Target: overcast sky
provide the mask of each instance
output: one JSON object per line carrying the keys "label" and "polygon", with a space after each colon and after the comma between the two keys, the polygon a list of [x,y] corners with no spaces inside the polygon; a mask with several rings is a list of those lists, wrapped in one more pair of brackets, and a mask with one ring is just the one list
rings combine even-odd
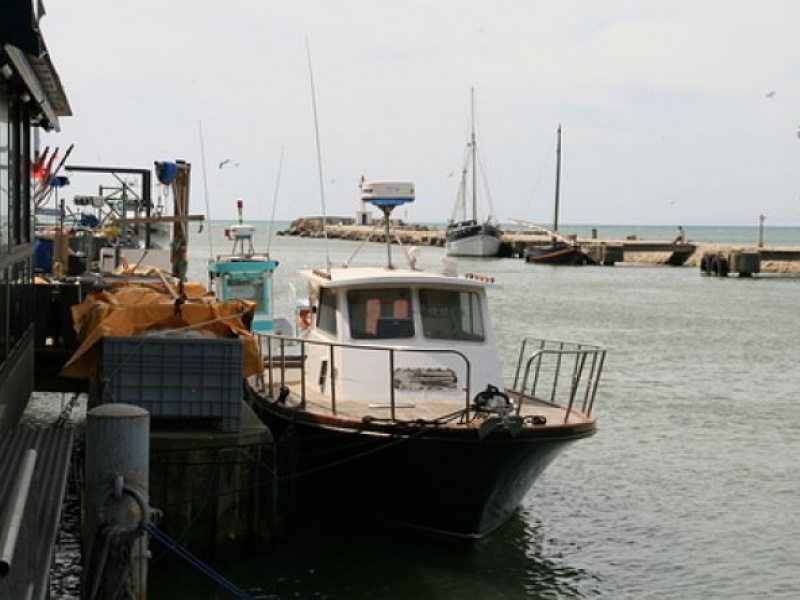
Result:
{"label": "overcast sky", "polygon": [[[62,132],[43,136],[42,146],[75,146],[69,163],[150,168],[156,160],[184,159],[192,164],[192,212],[206,213],[207,199],[212,219],[233,218],[236,198],[245,200],[246,218],[269,219],[279,173],[276,219],[322,213],[307,42],[315,81],[325,199],[329,215],[353,215],[358,178],[413,180],[417,202],[401,215],[413,221],[445,221],[452,215],[468,130],[470,87],[475,87],[479,142],[495,216],[504,222],[515,217],[550,224],[553,217],[556,133],[559,122],[563,128],[561,224],[756,225],[762,212],[770,225],[800,225],[800,3],[796,0],[433,0],[292,0],[194,0],[48,0],[41,28],[75,115],[61,120]],[[77,176],[66,193],[93,193],[98,182]]]}

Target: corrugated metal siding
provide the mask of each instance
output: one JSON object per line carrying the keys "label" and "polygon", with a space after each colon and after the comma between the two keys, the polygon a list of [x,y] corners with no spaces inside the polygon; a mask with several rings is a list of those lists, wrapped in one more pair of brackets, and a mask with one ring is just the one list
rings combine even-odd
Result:
{"label": "corrugated metal siding", "polygon": [[37,456],[33,476],[16,549],[6,581],[11,598],[25,598],[26,590],[33,589],[32,599],[43,599],[48,597],[48,581],[55,543],[60,524],[60,518],[72,448],[74,428],[54,427],[45,429],[18,428],[5,435],[0,442],[0,531],[4,531],[8,518],[9,497],[23,457],[29,448],[36,450]]}

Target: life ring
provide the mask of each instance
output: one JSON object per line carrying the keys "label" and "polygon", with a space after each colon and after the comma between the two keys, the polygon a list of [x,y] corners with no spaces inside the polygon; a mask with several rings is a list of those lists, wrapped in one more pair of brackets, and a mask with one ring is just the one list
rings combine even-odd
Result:
{"label": "life ring", "polygon": [[297,313],[297,323],[300,329],[305,330],[311,328],[311,309],[307,307],[299,309]]}

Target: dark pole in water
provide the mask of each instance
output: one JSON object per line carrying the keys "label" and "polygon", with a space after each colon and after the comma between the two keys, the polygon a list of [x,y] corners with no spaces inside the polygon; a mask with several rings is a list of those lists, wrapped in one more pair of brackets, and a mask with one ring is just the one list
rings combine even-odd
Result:
{"label": "dark pole in water", "polygon": [[557,132],[557,150],[556,171],[555,194],[555,207],[553,229],[554,233],[558,231],[559,206],[560,196],[560,182],[561,160],[561,125],[559,124]]}

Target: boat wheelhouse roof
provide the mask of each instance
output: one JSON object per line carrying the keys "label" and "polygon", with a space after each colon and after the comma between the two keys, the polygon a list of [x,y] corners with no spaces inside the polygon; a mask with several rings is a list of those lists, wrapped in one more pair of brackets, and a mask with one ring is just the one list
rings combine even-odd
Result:
{"label": "boat wheelhouse roof", "polygon": [[468,273],[463,275],[414,270],[405,268],[367,267],[339,267],[328,269],[308,269],[300,271],[300,275],[315,285],[325,288],[364,287],[369,286],[392,287],[400,286],[427,285],[466,289],[484,289],[494,284],[494,278],[490,276]]}

